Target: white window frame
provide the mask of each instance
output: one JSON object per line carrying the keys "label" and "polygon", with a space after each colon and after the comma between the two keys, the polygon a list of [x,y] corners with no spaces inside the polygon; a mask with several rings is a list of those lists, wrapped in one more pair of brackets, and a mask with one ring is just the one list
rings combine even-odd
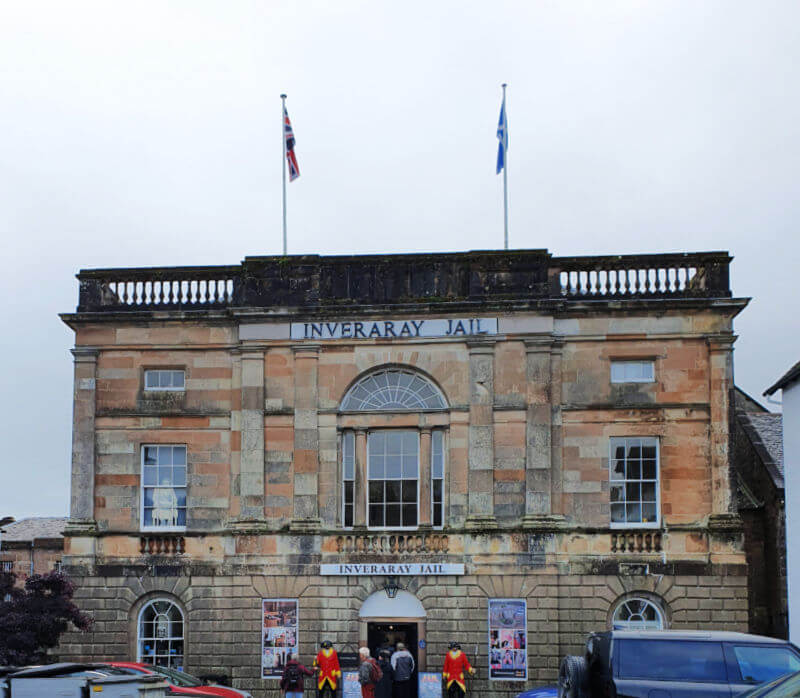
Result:
{"label": "white window frame", "polygon": [[170,641],[179,640],[182,644],[183,652],[181,656],[181,663],[179,667],[169,664],[168,667],[182,671],[185,665],[186,651],[186,642],[187,628],[186,615],[178,604],[171,599],[164,597],[158,597],[150,600],[144,604],[138,613],[136,631],[136,650],[137,662],[149,665],[153,664],[149,660],[150,655],[142,655],[142,618],[146,610],[156,603],[165,602],[176,608],[181,617],[182,636],[178,637],[174,635],[167,638],[151,638],[152,640],[161,639]]}
{"label": "white window frame", "polygon": [[[658,604],[651,600],[644,597],[635,596],[624,599],[618,603],[611,617],[611,623],[612,629],[631,630],[662,630],[666,628],[665,614],[662,608]],[[639,602],[654,609],[658,618],[659,628],[645,626],[645,623],[653,623],[649,621],[618,621],[617,616],[620,611],[631,602]]]}
{"label": "white window frame", "polygon": [[[145,450],[148,447],[157,447],[161,446],[176,447],[181,447],[185,449],[186,453],[184,468],[186,468],[186,484],[182,487],[185,491],[186,495],[186,503],[185,507],[187,520],[188,520],[188,448],[187,444],[161,443],[163,444],[143,443],[140,447],[140,486],[139,490],[140,498],[139,517],[140,527],[140,531],[145,532],[183,532],[187,529],[186,525],[180,526],[146,526],[144,523],[145,496],[144,495],[146,488],[152,489],[167,488],[167,486],[151,485],[144,485]],[[177,489],[174,485],[171,489]]]}
{"label": "white window frame", "polygon": [[[357,479],[355,451],[356,445],[355,432],[349,429],[342,431],[341,450],[342,483],[341,492],[341,518],[342,528],[349,530],[355,527],[356,491],[355,493]],[[345,511],[347,502],[346,497],[346,482],[352,482],[353,487],[352,508],[353,506],[352,523],[350,526],[346,525]],[[346,440],[351,440],[352,444],[353,452],[352,456],[353,460],[353,479],[345,478],[345,470],[346,466],[345,462],[346,454]]]}
{"label": "white window frame", "polygon": [[[648,359],[643,360],[639,359],[612,359],[610,371],[611,380],[611,384],[641,383],[651,383],[655,382],[655,364],[654,360]],[[625,375],[626,369],[633,366],[649,367],[649,374],[645,375],[635,376]],[[619,371],[615,377],[615,368]],[[620,371],[622,375],[618,375]],[[640,372],[645,374],[645,371]]]}
{"label": "white window frame", "polygon": [[[421,474],[420,451],[420,429],[408,428],[400,429],[374,429],[367,432],[367,453],[365,493],[366,523],[368,530],[415,531],[419,529],[420,513],[420,478]],[[372,435],[379,432],[406,432],[415,434],[417,442],[417,475],[416,480],[417,484],[416,493],[417,524],[413,526],[373,526],[369,525],[370,515],[369,486],[371,481],[370,474],[370,457],[369,440]],[[400,503],[402,516],[402,484],[401,487],[401,499]],[[380,478],[381,482],[387,480],[387,478]],[[384,498],[384,514],[386,505]],[[401,483],[404,478],[400,477]]]}
{"label": "white window frame", "polygon": [[[445,525],[445,513],[446,509],[445,500],[445,481],[447,461],[446,434],[444,429],[433,429],[431,433],[431,452],[430,475],[430,521],[433,528],[437,530],[443,529]],[[436,434],[440,435],[442,443],[442,474],[441,478],[434,477],[434,451],[433,444]],[[441,525],[434,525],[435,518],[434,497],[434,482],[440,479],[442,484],[441,501]]]}
{"label": "white window frame", "polygon": [[14,561],[2,561],[0,564],[0,569],[4,572],[14,572]]}
{"label": "white window frame", "polygon": [[[647,436],[621,436],[609,438],[609,461],[608,465],[609,479],[609,521],[611,529],[626,529],[661,528],[661,498],[660,475],[661,471],[660,442],[659,437]],[[645,480],[641,477],[637,480],[628,480],[627,475],[623,481],[612,477],[615,458],[615,449],[619,442],[627,442],[632,439],[640,439],[654,442],[656,455],[655,462],[656,469],[655,476],[655,502],[656,516],[654,522],[611,522],[611,496],[610,491],[612,486],[617,483],[640,482],[653,482],[649,479]],[[625,450],[627,461],[627,444]],[[627,498],[623,504],[627,505]],[[640,497],[639,503],[643,502]]]}
{"label": "white window frame", "polygon": [[[143,378],[144,384],[144,391],[149,392],[185,392],[186,380],[186,374],[185,369],[145,369]],[[159,384],[160,382],[160,374],[167,373],[179,373],[183,374],[183,384],[181,387],[167,386],[163,387],[159,386],[147,386],[147,376],[154,373],[159,375]]]}

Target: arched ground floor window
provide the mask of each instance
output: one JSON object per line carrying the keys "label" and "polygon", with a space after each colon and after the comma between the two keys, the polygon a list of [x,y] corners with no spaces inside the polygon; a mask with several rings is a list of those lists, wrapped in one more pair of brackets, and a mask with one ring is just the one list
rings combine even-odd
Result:
{"label": "arched ground floor window", "polygon": [[184,618],[181,609],[171,600],[164,598],[156,598],[144,605],[140,611],[137,627],[137,660],[140,662],[169,667],[182,670],[184,661]]}
{"label": "arched ground floor window", "polygon": [[663,610],[654,602],[643,597],[631,597],[620,602],[614,612],[612,620],[612,629],[651,630],[661,630],[665,627]]}

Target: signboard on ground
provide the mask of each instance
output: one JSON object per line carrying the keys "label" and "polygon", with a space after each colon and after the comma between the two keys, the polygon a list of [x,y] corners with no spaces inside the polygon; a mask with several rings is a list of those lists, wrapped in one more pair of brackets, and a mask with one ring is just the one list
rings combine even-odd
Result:
{"label": "signboard on ground", "polygon": [[442,698],[442,674],[430,672],[419,672],[419,698]]}
{"label": "signboard on ground", "polygon": [[358,672],[343,672],[342,677],[342,698],[361,698],[362,694],[360,684],[358,680]]}

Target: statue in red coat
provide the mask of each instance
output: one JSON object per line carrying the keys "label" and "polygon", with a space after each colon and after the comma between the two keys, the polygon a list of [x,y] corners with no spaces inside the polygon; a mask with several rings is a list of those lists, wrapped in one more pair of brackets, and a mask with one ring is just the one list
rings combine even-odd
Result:
{"label": "statue in red coat", "polygon": [[341,673],[338,656],[330,641],[325,641],[321,644],[321,648],[313,662],[313,666],[317,668],[319,672],[317,679],[318,692],[317,694],[318,698],[328,697],[335,698],[338,685]]}
{"label": "statue in red coat", "polygon": [[466,682],[465,678],[467,674],[474,675],[475,671],[470,664],[466,656],[461,650],[460,644],[453,642],[449,645],[449,650],[446,655],[444,663],[443,676],[445,682],[448,698],[460,698],[466,695]]}

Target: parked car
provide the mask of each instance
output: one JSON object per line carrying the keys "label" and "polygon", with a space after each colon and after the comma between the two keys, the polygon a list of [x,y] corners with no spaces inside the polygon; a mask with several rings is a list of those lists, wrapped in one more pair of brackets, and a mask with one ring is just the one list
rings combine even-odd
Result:
{"label": "parked car", "polygon": [[169,695],[216,696],[226,698],[252,698],[251,694],[237,689],[223,686],[205,684],[202,680],[189,674],[168,667],[134,662],[110,662],[106,664],[118,671],[130,674],[156,674],[164,677],[171,686]]}
{"label": "parked car", "polygon": [[798,698],[800,695],[800,672],[796,672],[779,678],[765,685],[760,686],[743,694],[742,697],[751,698]]}
{"label": "parked car", "polygon": [[734,632],[613,630],[589,635],[584,656],[568,656],[562,660],[559,673],[558,698],[605,698],[610,695],[629,698],[651,698],[656,695],[673,698],[697,698],[742,695],[757,685],[800,670],[800,650],[787,641]]}
{"label": "parked car", "polygon": [[0,694],[5,698],[42,698],[46,696],[63,696],[67,698],[81,698],[101,692],[109,698],[165,698],[168,685],[165,679],[157,675],[119,675],[103,665],[75,663],[58,663],[21,669],[7,674],[0,682]]}
{"label": "parked car", "polygon": [[536,688],[517,694],[516,698],[558,698],[558,686],[546,686],[542,687]]}

